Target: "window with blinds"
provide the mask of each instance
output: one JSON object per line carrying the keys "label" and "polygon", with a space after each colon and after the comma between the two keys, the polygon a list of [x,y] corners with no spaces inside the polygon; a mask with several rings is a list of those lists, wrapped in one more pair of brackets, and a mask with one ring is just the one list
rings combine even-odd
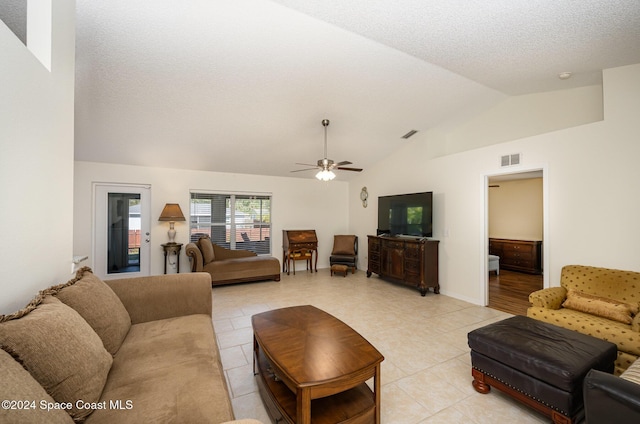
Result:
{"label": "window with blinds", "polygon": [[231,249],[249,250],[259,254],[271,254],[271,196],[267,195],[191,192],[190,209],[190,240],[195,243],[202,235],[208,235],[215,244]]}

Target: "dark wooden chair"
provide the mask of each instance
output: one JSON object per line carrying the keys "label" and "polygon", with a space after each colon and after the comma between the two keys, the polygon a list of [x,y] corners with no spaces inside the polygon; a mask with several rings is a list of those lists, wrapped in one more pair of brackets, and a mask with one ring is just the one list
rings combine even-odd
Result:
{"label": "dark wooden chair", "polygon": [[335,265],[333,264],[345,265],[350,268],[353,274],[357,268],[358,242],[358,237],[354,235],[334,235],[334,242],[332,252],[330,258],[330,266]]}

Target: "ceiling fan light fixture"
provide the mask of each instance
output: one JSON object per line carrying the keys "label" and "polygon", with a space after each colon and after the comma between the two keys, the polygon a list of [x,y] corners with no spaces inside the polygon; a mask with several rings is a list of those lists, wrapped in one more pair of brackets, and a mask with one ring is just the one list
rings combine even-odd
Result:
{"label": "ceiling fan light fixture", "polygon": [[335,172],[334,174],[331,170],[325,169],[323,169],[316,174],[316,178],[319,180],[324,181],[329,181],[334,179],[335,177]]}
{"label": "ceiling fan light fixture", "polygon": [[318,180],[325,181],[331,181],[337,176],[333,171],[334,169],[339,170],[358,172],[362,172],[362,168],[346,167],[343,165],[351,165],[353,162],[347,161],[334,162],[332,159],[327,159],[327,128],[330,123],[328,119],[323,119],[322,124],[324,128],[324,158],[317,161],[317,165],[313,165],[304,163],[296,163],[299,165],[309,166],[313,168],[310,168],[290,171],[293,172],[307,171],[309,170],[320,169],[315,176]]}

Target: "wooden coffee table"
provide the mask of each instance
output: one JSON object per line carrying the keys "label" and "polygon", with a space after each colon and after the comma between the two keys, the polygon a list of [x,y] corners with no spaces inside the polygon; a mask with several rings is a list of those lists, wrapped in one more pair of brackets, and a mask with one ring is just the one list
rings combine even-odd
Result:
{"label": "wooden coffee table", "polygon": [[[335,423],[353,424],[368,423],[380,424],[380,365],[384,358],[368,341],[346,324],[329,314],[315,307],[307,305],[274,310],[254,315],[252,321],[254,336],[254,371],[262,399],[272,420],[277,423],[281,422],[302,424]],[[373,392],[365,382],[373,377]]]}

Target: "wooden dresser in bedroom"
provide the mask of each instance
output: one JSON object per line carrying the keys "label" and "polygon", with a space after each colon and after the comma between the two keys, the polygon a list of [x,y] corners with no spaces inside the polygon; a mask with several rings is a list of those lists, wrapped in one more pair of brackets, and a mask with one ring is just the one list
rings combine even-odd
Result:
{"label": "wooden dresser in bedroom", "polygon": [[538,240],[521,240],[509,239],[489,238],[489,254],[499,256],[500,258],[500,268],[509,270],[529,273],[534,274],[542,274],[542,241]]}

